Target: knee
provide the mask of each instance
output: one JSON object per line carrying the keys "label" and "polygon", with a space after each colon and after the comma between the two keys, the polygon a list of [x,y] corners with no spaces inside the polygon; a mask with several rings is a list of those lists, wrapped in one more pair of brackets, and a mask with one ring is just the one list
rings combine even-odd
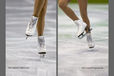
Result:
{"label": "knee", "polygon": [[65,1],[61,2],[63,1],[59,2],[59,6],[62,10],[63,9],[67,6],[64,2]]}

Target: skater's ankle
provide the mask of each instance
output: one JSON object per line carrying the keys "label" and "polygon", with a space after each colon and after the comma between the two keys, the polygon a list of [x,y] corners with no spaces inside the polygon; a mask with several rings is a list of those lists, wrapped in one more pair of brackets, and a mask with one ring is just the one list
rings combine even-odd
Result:
{"label": "skater's ankle", "polygon": [[31,16],[37,17],[39,17],[35,14],[34,14]]}
{"label": "skater's ankle", "polygon": [[91,31],[86,30],[86,33],[91,33]]}
{"label": "skater's ankle", "polygon": [[38,39],[43,40],[44,40],[44,36],[42,35],[43,36],[38,36]]}
{"label": "skater's ankle", "polygon": [[33,19],[38,19],[38,17],[33,15],[32,18]]}
{"label": "skater's ankle", "polygon": [[86,27],[85,31],[86,29],[86,33],[91,33],[92,28],[88,27],[90,28]]}

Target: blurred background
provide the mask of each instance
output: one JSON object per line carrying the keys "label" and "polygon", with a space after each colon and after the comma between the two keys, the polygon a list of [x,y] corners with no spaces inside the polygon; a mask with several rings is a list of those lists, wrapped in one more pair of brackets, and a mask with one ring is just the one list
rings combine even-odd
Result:
{"label": "blurred background", "polygon": [[[108,0],[88,0],[88,3],[96,3],[94,4],[98,3],[99,5],[99,3],[102,4],[100,3],[107,4],[108,2]],[[78,0],[72,0],[71,3],[74,3]]]}

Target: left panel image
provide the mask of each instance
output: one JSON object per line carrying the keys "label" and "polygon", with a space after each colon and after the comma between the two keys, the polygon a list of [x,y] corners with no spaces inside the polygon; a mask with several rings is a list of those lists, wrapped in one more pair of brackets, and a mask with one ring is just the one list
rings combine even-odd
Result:
{"label": "left panel image", "polygon": [[56,0],[6,0],[6,76],[56,76]]}

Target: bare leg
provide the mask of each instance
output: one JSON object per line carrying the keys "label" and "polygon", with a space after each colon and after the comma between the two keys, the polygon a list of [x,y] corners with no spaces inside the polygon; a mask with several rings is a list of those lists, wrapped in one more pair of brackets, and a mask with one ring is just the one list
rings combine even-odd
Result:
{"label": "bare leg", "polygon": [[44,5],[45,1],[46,0],[35,0],[34,5],[34,9],[33,16],[38,17]]}
{"label": "bare leg", "polygon": [[90,23],[87,13],[87,6],[88,0],[78,0],[79,5],[80,9],[81,16],[83,20],[87,25],[86,32],[90,32],[88,31],[90,28]]}
{"label": "bare leg", "polygon": [[79,5],[80,9],[81,16],[83,20],[87,25],[86,31],[87,33],[86,38],[87,36],[87,41],[89,49],[90,48],[94,48],[95,46],[95,45],[92,39],[91,32],[89,31],[90,27],[90,23],[87,13],[87,6],[88,0],[78,0]]}
{"label": "bare leg", "polygon": [[[43,34],[45,23],[45,15],[46,13],[48,0],[45,0],[44,6],[43,7],[39,15],[38,23],[37,24],[37,28],[38,34],[39,36],[43,36]],[[42,1],[43,0],[41,0],[41,1]]]}
{"label": "bare leg", "polygon": [[66,15],[72,19],[74,21],[79,19],[72,10],[72,9],[68,7],[68,2],[69,4],[70,0],[59,0],[59,7],[64,11]]}

